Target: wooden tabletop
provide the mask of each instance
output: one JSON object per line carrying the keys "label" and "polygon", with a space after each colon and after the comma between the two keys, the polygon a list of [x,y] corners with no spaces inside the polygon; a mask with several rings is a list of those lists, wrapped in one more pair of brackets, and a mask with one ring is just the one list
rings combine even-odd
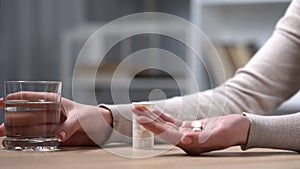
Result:
{"label": "wooden tabletop", "polygon": [[[249,169],[267,168],[276,169],[300,169],[300,154],[294,152],[288,151],[265,149],[253,149],[245,151],[240,150],[240,147],[234,147],[224,150],[207,153],[200,156],[189,156],[179,149],[170,145],[156,145],[154,150],[141,150],[137,151],[127,146],[117,146],[111,145],[103,149],[96,147],[60,147],[61,150],[49,152],[19,151],[9,151],[0,146],[0,168],[3,169],[95,169],[100,169],[156,169],[190,169],[194,168],[201,169]],[[157,155],[153,157],[143,158],[135,158],[123,157],[126,156],[133,156],[137,157],[146,156],[151,156],[155,154]]]}

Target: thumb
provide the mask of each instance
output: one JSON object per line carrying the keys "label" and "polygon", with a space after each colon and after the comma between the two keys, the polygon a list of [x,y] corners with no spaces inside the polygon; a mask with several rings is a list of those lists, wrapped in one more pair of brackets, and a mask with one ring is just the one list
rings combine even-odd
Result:
{"label": "thumb", "polygon": [[4,106],[4,99],[2,98],[0,98],[0,108],[3,108]]}
{"label": "thumb", "polygon": [[57,132],[56,136],[60,142],[63,142],[67,140],[76,132],[80,129],[80,124],[77,118],[77,116],[69,116],[61,125],[58,129]]}
{"label": "thumb", "polygon": [[[4,124],[3,122],[0,126],[0,137],[4,136]],[[2,146],[5,147],[5,139],[3,139],[2,142]]]}
{"label": "thumb", "polygon": [[3,122],[0,126],[0,137],[4,136],[4,124]]}

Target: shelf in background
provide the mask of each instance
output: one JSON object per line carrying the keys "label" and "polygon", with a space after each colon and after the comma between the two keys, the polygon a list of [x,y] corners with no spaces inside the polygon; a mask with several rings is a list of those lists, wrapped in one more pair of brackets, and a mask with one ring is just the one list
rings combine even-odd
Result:
{"label": "shelf in background", "polygon": [[[214,44],[231,43],[243,44],[244,43],[252,43],[259,49],[268,39],[271,35],[277,22],[284,14],[291,0],[191,0],[191,21],[198,27],[211,39]],[[298,112],[300,111],[300,91],[294,95],[294,96],[284,103],[277,109],[276,114],[284,114]]]}
{"label": "shelf in background", "polygon": [[[150,78],[152,79],[146,78],[134,78],[134,83],[130,85],[131,88],[140,89],[149,89],[153,88],[160,89],[171,89],[175,90],[179,88],[178,84],[174,83],[174,79],[168,78]],[[95,87],[108,88],[112,86],[111,82],[111,78],[97,78],[95,82]],[[128,81],[129,79],[125,77],[123,78],[118,78],[113,82],[118,83],[113,86],[118,89],[122,89],[126,90],[126,86],[124,86]],[[89,78],[81,77],[79,81],[80,85],[78,86],[82,86],[82,89],[90,88],[90,85]],[[185,82],[187,80],[184,78],[176,78],[177,81]]]}

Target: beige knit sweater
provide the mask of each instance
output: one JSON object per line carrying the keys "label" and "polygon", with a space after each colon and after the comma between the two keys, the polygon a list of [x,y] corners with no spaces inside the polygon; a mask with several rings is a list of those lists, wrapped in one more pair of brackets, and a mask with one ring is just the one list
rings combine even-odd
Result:
{"label": "beige knit sweater", "polygon": [[[300,151],[300,113],[278,116],[264,116],[272,114],[280,104],[289,98],[299,90],[300,86],[300,0],[293,0],[283,18],[278,22],[273,34],[270,38],[245,67],[238,70],[233,78],[217,88],[181,97],[177,97],[155,102],[159,107],[163,108],[165,112],[177,118],[184,120],[191,120],[204,118],[218,115],[247,112],[249,112],[244,114],[251,120],[251,125],[247,144],[241,148],[245,150],[254,147],[274,148]],[[131,120],[132,115],[130,105],[103,105],[112,110],[114,130],[110,138],[109,142],[131,142]]]}

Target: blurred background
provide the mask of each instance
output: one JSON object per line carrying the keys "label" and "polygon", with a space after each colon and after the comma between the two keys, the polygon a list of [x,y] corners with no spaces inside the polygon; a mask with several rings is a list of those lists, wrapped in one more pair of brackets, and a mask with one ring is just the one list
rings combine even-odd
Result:
{"label": "blurred background", "polygon": [[[72,73],[76,59],[86,40],[103,25],[125,15],[141,12],[161,12],[171,14],[189,20],[198,27],[211,39],[222,59],[226,73],[226,78],[233,76],[234,71],[245,64],[271,34],[276,22],[283,14],[290,1],[286,0],[0,0],[0,89],[3,89],[3,80],[59,80],[64,82],[63,96],[72,99]],[[118,64],[127,56],[136,51],[152,47],[164,49],[173,53],[178,56],[190,66],[196,77],[200,90],[204,90],[223,83],[224,79],[219,77],[218,71],[213,59],[209,61],[207,67],[203,66],[201,62],[191,59],[195,57],[191,51],[183,44],[172,38],[162,35],[147,34],[130,37],[119,43],[108,52],[98,70],[103,71],[97,75],[96,86],[97,102],[113,103],[110,93],[111,75]],[[148,100],[150,94],[153,100],[195,92],[189,85],[189,79],[184,72],[180,72],[180,68],[163,58],[154,60],[148,61],[174,68],[175,77],[161,70],[144,70],[135,75],[136,78],[131,81],[130,92],[131,101]],[[92,57],[79,67],[82,72],[82,95],[88,97],[91,89],[84,82],[84,77],[96,66]],[[108,41],[119,36],[120,32],[130,30],[142,23],[137,23],[116,29],[115,33],[101,40],[103,45]],[[298,111],[297,97],[281,108],[281,112]],[[177,77],[186,81],[186,87],[181,91],[176,82]],[[179,27],[174,30],[181,34],[183,30]],[[129,91],[120,87],[120,93]],[[134,64],[124,72],[130,72]],[[212,75],[212,79],[209,79],[208,70]],[[167,26],[172,27],[172,23],[166,23]],[[2,111],[0,121],[4,120]],[[3,90],[0,90],[0,96],[3,96]]]}

